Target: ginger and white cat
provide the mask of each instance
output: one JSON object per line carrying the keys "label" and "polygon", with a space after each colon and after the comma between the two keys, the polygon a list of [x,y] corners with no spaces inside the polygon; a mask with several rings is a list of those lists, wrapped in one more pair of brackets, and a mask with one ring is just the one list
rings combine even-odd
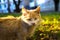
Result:
{"label": "ginger and white cat", "polygon": [[0,19],[0,40],[26,40],[27,37],[31,37],[33,34],[35,30],[38,26],[40,21],[41,21],[40,9],[39,5],[36,9],[32,10],[28,10],[24,8],[22,8],[22,15],[21,16],[16,18],[17,17],[7,18],[9,17],[1,18]]}

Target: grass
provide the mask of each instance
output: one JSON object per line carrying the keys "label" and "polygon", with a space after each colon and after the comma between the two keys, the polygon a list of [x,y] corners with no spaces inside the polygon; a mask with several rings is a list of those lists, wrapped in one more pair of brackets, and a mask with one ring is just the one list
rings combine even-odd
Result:
{"label": "grass", "polygon": [[0,17],[5,17],[9,15],[15,16],[16,17],[21,15],[21,13],[0,13]]}
{"label": "grass", "polygon": [[[40,13],[42,17],[42,19],[43,19],[41,24],[40,25],[36,30],[35,34],[33,35],[31,40],[60,40],[59,36],[60,38],[60,13],[58,12],[51,12],[49,13]],[[9,13],[7,14],[0,14],[0,17],[5,17],[9,15],[12,15],[16,17],[21,15],[21,13],[19,14],[20,13],[15,13],[11,14]]]}

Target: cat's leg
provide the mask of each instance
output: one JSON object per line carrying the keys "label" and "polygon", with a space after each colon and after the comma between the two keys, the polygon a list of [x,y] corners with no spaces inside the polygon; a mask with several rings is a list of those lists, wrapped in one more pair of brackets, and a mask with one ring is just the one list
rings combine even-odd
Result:
{"label": "cat's leg", "polygon": [[26,37],[21,35],[18,35],[18,40],[26,40]]}
{"label": "cat's leg", "polygon": [[22,35],[20,31],[19,33],[17,33],[18,40],[26,40],[26,37],[23,32]]}

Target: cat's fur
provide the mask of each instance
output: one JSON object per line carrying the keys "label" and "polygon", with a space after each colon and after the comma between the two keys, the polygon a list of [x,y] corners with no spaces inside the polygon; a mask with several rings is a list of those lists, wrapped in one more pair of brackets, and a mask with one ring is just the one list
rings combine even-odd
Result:
{"label": "cat's fur", "polygon": [[26,40],[27,37],[31,37],[35,30],[38,26],[41,19],[41,17],[39,13],[40,13],[40,7],[35,8],[37,9],[32,10],[28,10],[24,8],[22,8],[22,15],[21,16],[16,18],[17,17],[4,17],[0,18],[0,40]]}

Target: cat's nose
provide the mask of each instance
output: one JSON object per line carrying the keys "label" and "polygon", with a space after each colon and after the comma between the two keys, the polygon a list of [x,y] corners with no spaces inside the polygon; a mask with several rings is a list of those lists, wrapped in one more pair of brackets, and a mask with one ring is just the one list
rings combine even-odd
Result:
{"label": "cat's nose", "polygon": [[32,23],[32,25],[35,25],[35,23]]}

